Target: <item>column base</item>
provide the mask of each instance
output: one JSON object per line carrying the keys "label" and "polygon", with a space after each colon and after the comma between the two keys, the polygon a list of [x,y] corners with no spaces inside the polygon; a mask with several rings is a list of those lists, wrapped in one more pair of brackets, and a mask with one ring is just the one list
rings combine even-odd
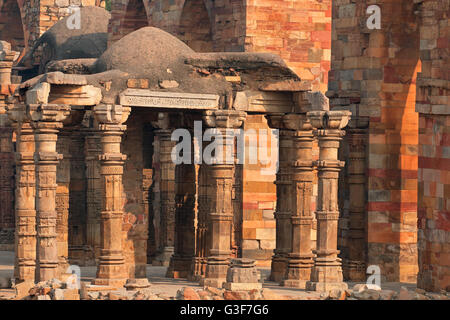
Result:
{"label": "column base", "polygon": [[306,290],[309,291],[314,291],[325,292],[330,291],[334,289],[342,290],[346,290],[348,289],[348,285],[346,283],[342,282],[316,282],[308,281],[306,284]]}
{"label": "column base", "polygon": [[200,284],[204,286],[209,286],[218,288],[222,288],[223,283],[226,282],[227,273],[229,266],[229,258],[218,256],[211,256],[213,257],[208,257],[205,274],[205,278],[200,279]]}
{"label": "column base", "polygon": [[209,287],[222,288],[224,283],[226,283],[226,278],[202,278],[201,280],[200,278],[199,284],[204,287]]}
{"label": "column base", "polygon": [[357,282],[364,281],[366,280],[366,272],[365,263],[361,261],[352,261],[348,260],[343,262],[343,271],[344,279]]}
{"label": "column base", "polygon": [[206,262],[204,258],[200,257],[196,257],[192,259],[191,266],[191,270],[187,278],[188,278],[189,281],[198,282],[202,279],[205,271]]}
{"label": "column base", "polygon": [[223,284],[223,288],[227,290],[234,291],[243,291],[258,290],[262,289],[262,283],[231,283],[227,282]]}
{"label": "column base", "polygon": [[127,281],[127,279],[107,279],[97,278],[92,281],[92,283],[93,285],[114,288],[118,289],[124,287]]}
{"label": "column base", "polygon": [[269,281],[280,282],[285,278],[287,265],[287,261],[285,257],[279,256],[274,256],[272,259],[271,269],[271,273],[268,279]]}
{"label": "column base", "polygon": [[306,289],[306,285],[309,280],[290,279],[286,279],[282,281],[280,285],[284,287]]}
{"label": "column base", "polygon": [[191,268],[192,258],[190,257],[185,257],[175,256],[174,254],[170,260],[169,266],[166,273],[166,277],[169,278],[188,278],[190,273],[191,273]]}
{"label": "column base", "polygon": [[174,247],[164,247],[162,251],[153,259],[152,264],[154,266],[169,266],[171,259],[174,253]]}

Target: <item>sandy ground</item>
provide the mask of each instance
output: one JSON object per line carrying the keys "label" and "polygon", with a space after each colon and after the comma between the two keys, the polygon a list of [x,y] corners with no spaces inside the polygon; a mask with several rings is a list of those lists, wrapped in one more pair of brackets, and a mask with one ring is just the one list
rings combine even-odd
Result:
{"label": "sandy ground", "polygon": [[[196,288],[200,288],[197,282],[192,282],[182,279],[175,279],[165,278],[166,267],[147,265],[147,276],[151,285],[152,290],[156,293],[163,293],[170,296],[175,296],[177,291],[183,287],[188,286]],[[13,278],[14,253],[9,251],[0,251],[0,277],[7,278]],[[301,297],[306,295],[311,296],[311,294],[303,290],[280,287],[278,283],[268,281],[264,281],[263,287],[271,289],[277,294]],[[416,288],[415,284],[399,283],[381,283],[381,288],[384,290],[390,290],[399,291],[402,285],[412,290]],[[90,281],[95,277],[96,267],[81,267],[81,273],[82,281]],[[270,268],[260,268],[263,278],[266,279],[270,272]],[[351,288],[357,283],[348,282],[349,289]]]}

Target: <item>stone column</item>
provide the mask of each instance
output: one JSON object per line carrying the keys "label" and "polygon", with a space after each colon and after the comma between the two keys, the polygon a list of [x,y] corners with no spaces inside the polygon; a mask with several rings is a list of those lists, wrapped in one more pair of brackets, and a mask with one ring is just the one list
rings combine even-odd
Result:
{"label": "stone column", "polygon": [[311,270],[313,263],[313,255],[311,245],[311,231],[313,218],[311,208],[313,181],[314,176],[313,171],[312,150],[314,137],[311,125],[305,114],[289,114],[284,117],[285,126],[290,129],[295,130],[292,137],[292,153],[291,173],[292,183],[290,200],[292,213],[291,220],[292,227],[291,240],[291,251],[287,257],[287,270],[285,278],[282,283],[283,286],[300,288],[304,289],[308,280],[310,280]]}
{"label": "stone column", "polygon": [[68,234],[69,204],[69,193],[70,175],[71,155],[69,151],[69,148],[71,144],[71,130],[66,129],[62,129],[59,135],[56,147],[57,152],[63,156],[59,163],[57,171],[56,180],[57,185],[56,194],[57,227],[58,261],[59,259],[59,274],[65,273],[69,265],[68,260]]}
{"label": "stone column", "polygon": [[365,261],[367,225],[366,209],[367,195],[366,158],[367,129],[368,123],[367,119],[357,118],[351,120],[348,131],[349,135],[348,139],[349,143],[348,168],[349,207],[350,220],[349,223],[349,237],[350,244],[348,250],[348,259],[343,262],[344,274],[344,278],[353,281],[362,281],[366,280],[366,270]]}
{"label": "stone column", "polygon": [[291,250],[292,224],[291,220],[292,210],[292,201],[290,201],[292,184],[290,171],[291,163],[292,138],[293,132],[284,126],[283,120],[284,114],[275,114],[267,116],[269,124],[271,128],[279,129],[279,168],[276,177],[276,191],[277,195],[276,210],[274,214],[276,221],[276,247],[272,258],[271,269],[269,280],[277,282],[281,282],[285,278],[287,267],[287,257]]}
{"label": "stone column", "polygon": [[12,138],[13,128],[6,112],[8,97],[14,93],[15,86],[11,84],[11,72],[14,61],[19,52],[11,51],[11,44],[5,41],[0,41],[0,229],[7,243],[13,243],[15,219],[14,208],[14,150]]}
{"label": "stone column", "polygon": [[58,216],[56,210],[56,175],[57,167],[63,156],[56,152],[56,147],[58,136],[58,130],[63,126],[62,122],[70,113],[70,106],[64,105],[43,104],[41,105],[30,105],[26,107],[35,130],[35,141],[36,145],[35,149],[34,158],[36,165],[36,189],[37,235],[37,281],[45,281],[59,277],[58,266],[59,262],[58,257],[57,220]]}
{"label": "stone column", "polygon": [[[84,152],[84,133],[80,130],[80,126],[73,127],[73,134],[71,135],[69,151],[71,155],[70,168],[70,182],[69,187],[70,191],[69,204],[69,221],[71,242],[69,248],[70,256],[74,258],[74,264],[87,265],[95,265],[94,253],[91,247],[87,243],[87,197],[86,186],[87,182],[86,175],[86,168]],[[99,195],[96,202],[100,202],[101,197]],[[99,167],[96,174],[99,175]],[[98,155],[97,160],[98,163]]]}
{"label": "stone column", "polygon": [[[197,175],[194,160],[194,145],[191,139],[191,149],[189,155],[187,150],[183,150],[183,158],[190,159],[190,163],[183,163],[176,165],[175,171],[176,189],[176,197],[175,234],[175,250],[174,254],[171,258],[167,274],[168,277],[177,278],[187,278],[190,274],[192,269],[191,266],[195,252],[195,246],[196,234],[195,229],[196,211]],[[192,131],[190,136],[193,137]]]}
{"label": "stone column", "polygon": [[[13,141],[12,143],[13,129],[9,123],[3,127],[2,124],[2,119],[0,119],[0,230],[9,234],[13,235],[14,231],[14,172]],[[7,118],[6,114],[2,114],[0,109],[0,118]]]}
{"label": "stone column", "polygon": [[205,165],[200,165],[198,169],[198,191],[197,200],[198,204],[197,209],[197,220],[195,254],[192,263],[192,270],[188,280],[195,281],[199,281],[204,276],[206,267],[207,257],[207,229],[208,199],[207,191],[209,186],[208,179],[208,167]]}
{"label": "stone column", "polygon": [[170,118],[168,113],[158,113],[158,121],[152,123],[154,127],[159,129],[155,130],[155,135],[159,141],[160,165],[160,179],[159,183],[160,195],[160,210],[159,255],[155,258],[156,264],[165,266],[169,265],[170,260],[174,252],[175,226],[175,164],[171,158],[171,152],[177,142],[171,140],[171,135],[172,131],[170,127]]}
{"label": "stone column", "polygon": [[99,156],[101,153],[101,148],[100,135],[98,131],[92,128],[90,128],[85,130],[85,154],[86,176],[86,181],[87,185],[86,190],[87,219],[86,224],[86,234],[87,240],[86,244],[90,247],[93,253],[95,259],[97,262],[100,256],[101,244],[101,220],[100,216],[101,208],[102,186],[101,181]]}
{"label": "stone column", "polygon": [[94,285],[103,285],[115,287],[122,287],[126,282],[127,274],[123,252],[123,233],[122,228],[124,211],[123,210],[124,204],[123,185],[122,181],[124,160],[126,160],[126,155],[121,154],[121,137],[126,128],[123,124],[128,118],[131,108],[118,105],[97,105],[94,109],[95,116],[99,124],[98,128],[100,132],[102,152],[99,158],[101,165],[102,200],[101,223],[101,254]]}
{"label": "stone column", "polygon": [[351,113],[348,111],[312,111],[307,114],[314,129],[315,127],[319,143],[319,159],[316,164],[318,168],[318,199],[316,215],[317,223],[317,241],[316,256],[311,275],[311,281],[307,282],[305,289],[315,291],[328,291],[334,289],[347,289],[347,284],[343,282],[341,260],[338,256],[339,252],[337,249],[337,237],[339,213],[338,206],[338,184],[339,172],[345,163],[338,160],[338,155],[339,143],[345,133],[342,129],[347,125]]}
{"label": "stone column", "polygon": [[8,108],[8,115],[11,120],[15,121],[14,126],[16,134],[16,168],[15,213],[15,255],[14,276],[16,282],[35,281],[36,257],[36,232],[35,187],[35,164],[34,160],[35,142],[34,131],[29,121],[25,117],[25,106],[17,104]]}
{"label": "stone column", "polygon": [[207,220],[208,230],[208,258],[206,268],[205,276],[200,282],[201,285],[221,288],[223,283],[226,282],[226,277],[231,255],[231,235],[233,215],[232,198],[233,176],[233,168],[235,164],[235,160],[233,156],[234,140],[234,134],[232,129],[240,128],[246,116],[245,112],[241,112],[232,110],[219,110],[215,111],[206,111],[204,118],[207,126],[213,128],[215,137],[222,136],[222,144],[216,144],[215,154],[216,158],[209,167],[209,173],[210,185],[208,190],[209,206]]}

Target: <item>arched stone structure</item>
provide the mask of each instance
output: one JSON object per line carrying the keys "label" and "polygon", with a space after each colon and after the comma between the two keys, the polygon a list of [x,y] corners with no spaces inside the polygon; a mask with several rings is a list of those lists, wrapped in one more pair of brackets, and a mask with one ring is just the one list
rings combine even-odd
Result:
{"label": "arched stone structure", "polygon": [[[381,276],[388,281],[415,282],[417,271],[417,174],[418,148],[418,114],[414,111],[417,74],[420,70],[419,51],[419,22],[415,13],[417,7],[410,1],[382,1],[378,4],[381,8],[381,29],[369,30],[366,23],[369,16],[366,12],[368,5],[362,1],[349,4],[334,4],[333,27],[336,33],[332,46],[333,56],[329,87],[332,107],[349,108],[353,116],[348,138],[350,159],[347,174],[350,191],[348,195],[348,216],[341,221],[347,220],[345,235],[346,240],[340,244],[343,251],[346,276],[354,280],[363,280],[368,265],[378,265],[381,269]],[[365,195],[360,193],[364,183],[367,189]],[[369,179],[364,180],[364,172]]]}
{"label": "arched stone structure", "polygon": [[126,1],[112,1],[111,6],[111,13],[112,17],[108,28],[109,34],[109,39],[108,43],[109,45],[126,35],[142,27],[149,25],[147,16],[149,1],[147,0],[130,0]]}
{"label": "arched stone structure", "polygon": [[25,48],[27,43],[25,33],[26,35],[26,28],[22,20],[22,16],[21,9],[22,9],[19,5],[20,1],[14,0],[4,0],[0,2],[0,39],[9,42],[13,51],[23,52]]}
{"label": "arched stone structure", "polygon": [[184,5],[181,15],[178,33],[179,33],[179,38],[192,48],[194,50],[198,52],[212,52],[214,47],[212,39],[212,30],[209,16],[203,0],[187,0]]}

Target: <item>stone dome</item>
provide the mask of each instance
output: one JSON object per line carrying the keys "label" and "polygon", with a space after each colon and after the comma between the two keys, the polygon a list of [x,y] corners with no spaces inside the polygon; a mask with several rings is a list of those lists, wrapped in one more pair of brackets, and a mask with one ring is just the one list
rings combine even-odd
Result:
{"label": "stone dome", "polygon": [[46,66],[49,61],[86,58],[98,58],[107,49],[108,29],[108,25],[110,17],[110,13],[103,8],[95,7],[82,7],[80,10],[80,28],[70,28],[68,23],[70,16],[66,17],[58,22],[50,28],[39,38],[30,54],[21,63],[26,64],[28,59],[34,59],[36,49],[42,46],[42,55],[40,65],[40,73],[44,72]]}
{"label": "stone dome", "polygon": [[137,76],[153,79],[184,78],[192,72],[192,67],[184,63],[187,58],[194,56],[195,52],[182,41],[170,34],[160,29],[153,27],[144,27],[127,35],[109,47],[98,60],[96,64],[96,72],[102,72],[116,69]]}

